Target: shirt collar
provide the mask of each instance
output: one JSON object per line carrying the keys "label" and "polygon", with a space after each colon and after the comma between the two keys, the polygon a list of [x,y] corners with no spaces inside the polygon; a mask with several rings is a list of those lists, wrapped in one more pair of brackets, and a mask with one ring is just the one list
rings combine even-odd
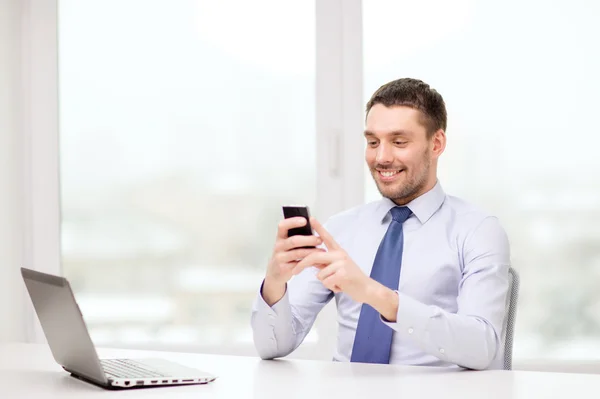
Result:
{"label": "shirt collar", "polygon": [[[428,221],[444,202],[446,195],[439,181],[437,181],[435,186],[429,191],[416,198],[407,204],[406,205],[422,224]],[[376,212],[377,219],[383,222],[391,209],[397,205],[393,201],[388,198],[382,198]]]}

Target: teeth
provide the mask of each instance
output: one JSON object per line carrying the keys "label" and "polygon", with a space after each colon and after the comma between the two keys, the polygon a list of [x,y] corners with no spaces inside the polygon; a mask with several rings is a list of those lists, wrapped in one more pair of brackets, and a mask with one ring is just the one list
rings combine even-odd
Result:
{"label": "teeth", "polygon": [[385,177],[391,177],[398,173],[400,171],[380,171],[381,174]]}

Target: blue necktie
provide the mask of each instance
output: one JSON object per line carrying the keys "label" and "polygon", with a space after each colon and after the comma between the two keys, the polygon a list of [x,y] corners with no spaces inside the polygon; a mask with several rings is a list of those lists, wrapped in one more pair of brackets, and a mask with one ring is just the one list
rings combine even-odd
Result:
{"label": "blue necktie", "polygon": [[[352,362],[389,364],[393,330],[381,322],[379,313],[369,305],[363,304],[361,309],[351,358]],[[377,252],[371,272],[370,277],[393,290],[398,290],[404,238],[402,225],[412,213],[408,207],[396,207],[391,209],[392,220]]]}

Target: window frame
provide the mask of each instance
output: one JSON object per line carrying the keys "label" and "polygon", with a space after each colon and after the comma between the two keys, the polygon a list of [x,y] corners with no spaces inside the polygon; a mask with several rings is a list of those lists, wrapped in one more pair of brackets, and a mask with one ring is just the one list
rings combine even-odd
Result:
{"label": "window frame", "polygon": [[[24,0],[20,2],[22,19],[21,24],[21,99],[22,107],[21,120],[23,147],[23,175],[24,229],[24,266],[47,273],[60,274],[60,189],[58,139],[59,135],[58,96],[58,83],[57,0]],[[46,341],[32,306],[28,308],[25,327],[28,341],[37,343]]]}

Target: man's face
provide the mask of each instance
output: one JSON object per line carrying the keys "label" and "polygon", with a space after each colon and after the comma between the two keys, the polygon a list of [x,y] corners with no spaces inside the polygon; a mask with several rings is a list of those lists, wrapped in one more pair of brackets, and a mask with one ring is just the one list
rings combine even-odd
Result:
{"label": "man's face", "polygon": [[426,129],[419,120],[420,111],[404,106],[387,107],[382,104],[376,104],[370,110],[367,116],[365,134],[367,142],[365,158],[380,193],[400,205],[406,204],[415,198],[430,190],[435,184],[436,180],[437,159],[445,147],[445,134],[442,130],[436,131],[432,138],[428,139]]}

